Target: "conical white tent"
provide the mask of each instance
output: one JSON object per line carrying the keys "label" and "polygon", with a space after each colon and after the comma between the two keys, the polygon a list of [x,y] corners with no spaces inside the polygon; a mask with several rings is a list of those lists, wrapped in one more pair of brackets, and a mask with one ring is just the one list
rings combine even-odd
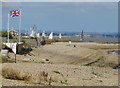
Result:
{"label": "conical white tent", "polygon": [[61,32],[59,35],[60,40],[62,37],[61,36]]}
{"label": "conical white tent", "polygon": [[49,36],[49,39],[53,39],[53,32],[51,32]]}
{"label": "conical white tent", "polygon": [[45,32],[46,31],[43,31],[42,36],[45,37],[46,37]]}
{"label": "conical white tent", "polygon": [[39,38],[40,37],[40,33],[38,33],[35,35]]}

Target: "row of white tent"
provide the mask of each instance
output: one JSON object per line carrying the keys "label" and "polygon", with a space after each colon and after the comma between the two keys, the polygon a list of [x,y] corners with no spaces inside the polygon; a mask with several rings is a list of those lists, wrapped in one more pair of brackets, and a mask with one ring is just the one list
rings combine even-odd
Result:
{"label": "row of white tent", "polygon": [[[37,37],[39,38],[40,37],[40,33],[38,33],[34,30],[32,30],[29,36],[34,38]],[[53,32],[51,32],[48,38],[51,39],[53,39]],[[45,37],[46,37],[45,32],[46,31],[43,31],[42,36]],[[60,40],[62,37],[60,32],[59,35]]]}

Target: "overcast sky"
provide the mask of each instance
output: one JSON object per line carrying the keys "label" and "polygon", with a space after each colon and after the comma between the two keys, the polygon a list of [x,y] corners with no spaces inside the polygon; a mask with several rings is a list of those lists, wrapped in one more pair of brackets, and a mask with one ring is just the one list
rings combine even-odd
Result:
{"label": "overcast sky", "polygon": [[[81,32],[81,30],[83,30],[87,32],[97,32],[101,33],[106,32],[118,32],[118,3],[116,2],[21,2],[4,2],[2,5],[2,18],[3,26],[2,24],[3,29],[7,29],[7,16],[9,12],[9,11],[14,10],[21,8],[22,10],[22,30],[29,30],[29,28],[35,24],[37,26],[37,30],[39,30],[44,31],[42,30],[49,31],[66,31],[77,32]],[[10,18],[10,28],[14,27],[12,28],[18,29],[18,25],[19,17],[13,17],[15,18]]]}

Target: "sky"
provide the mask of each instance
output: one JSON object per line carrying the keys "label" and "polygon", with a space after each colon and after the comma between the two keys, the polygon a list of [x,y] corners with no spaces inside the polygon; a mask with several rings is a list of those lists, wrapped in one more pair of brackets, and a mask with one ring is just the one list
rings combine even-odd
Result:
{"label": "sky", "polygon": [[2,1],[7,2],[119,2],[119,0],[0,0],[0,1],[4,2]]}
{"label": "sky", "polygon": [[[80,32],[83,30],[86,32],[108,33],[118,32],[118,3],[116,2],[3,2],[2,5],[2,29],[7,29],[7,17],[8,13],[12,10],[20,9],[21,8],[22,28],[22,30],[27,31],[27,30],[29,31],[31,26],[36,25],[37,29],[37,30],[44,31],[42,30],[49,31],[56,31],[61,32],[65,31],[66,32]],[[18,30],[19,26],[19,17],[13,17],[15,18],[10,17],[10,28],[14,28],[14,29]]]}

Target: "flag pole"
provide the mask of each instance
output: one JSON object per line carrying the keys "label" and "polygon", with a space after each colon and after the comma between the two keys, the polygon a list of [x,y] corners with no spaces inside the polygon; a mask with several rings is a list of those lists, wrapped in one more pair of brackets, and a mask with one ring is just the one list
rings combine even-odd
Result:
{"label": "flag pole", "polygon": [[21,10],[20,8],[20,12],[19,23],[19,44],[21,40],[20,41],[21,33]]}
{"label": "flag pole", "polygon": [[8,16],[8,33],[7,31],[8,35],[8,44],[9,42],[9,13]]}

